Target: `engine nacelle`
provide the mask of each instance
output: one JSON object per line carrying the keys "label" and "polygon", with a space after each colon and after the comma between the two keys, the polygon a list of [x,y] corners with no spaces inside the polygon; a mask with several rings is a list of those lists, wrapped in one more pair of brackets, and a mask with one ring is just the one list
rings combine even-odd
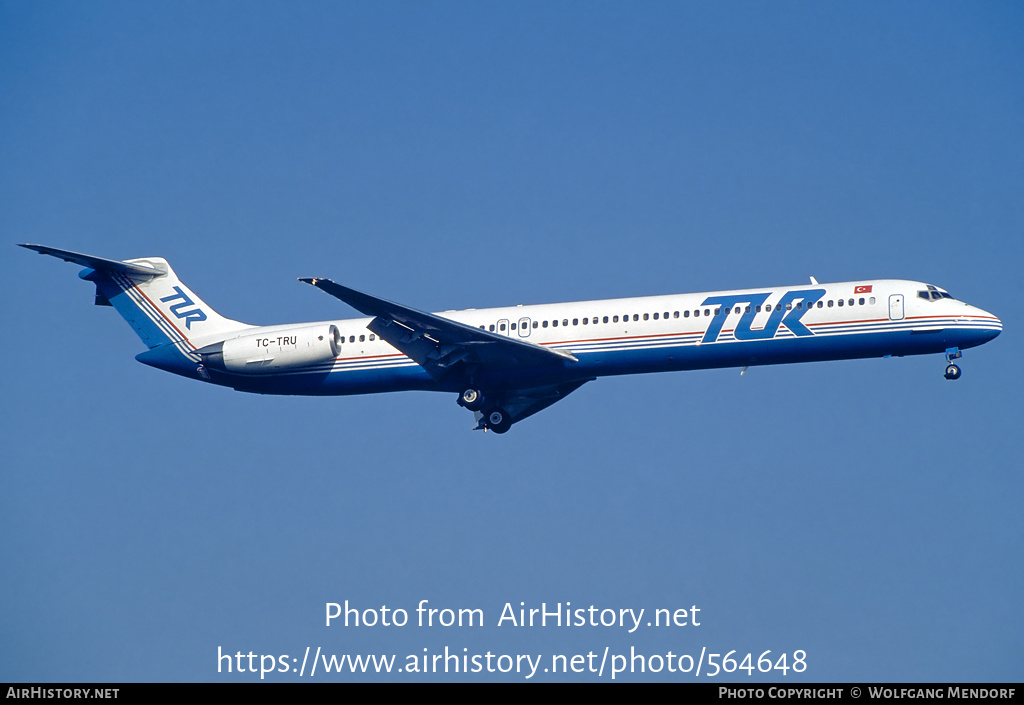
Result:
{"label": "engine nacelle", "polygon": [[296,328],[259,331],[204,347],[197,351],[201,356],[203,365],[215,370],[245,374],[264,374],[289,370],[332,360],[340,354],[342,338],[336,325],[321,324]]}

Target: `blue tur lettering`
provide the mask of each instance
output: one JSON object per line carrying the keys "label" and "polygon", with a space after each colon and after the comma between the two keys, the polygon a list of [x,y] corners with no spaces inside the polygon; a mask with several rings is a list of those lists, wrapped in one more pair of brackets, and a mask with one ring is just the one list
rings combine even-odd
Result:
{"label": "blue tur lettering", "polygon": [[184,319],[186,328],[190,329],[192,322],[199,322],[207,320],[206,314],[198,307],[187,310],[181,310],[189,306],[195,306],[195,302],[188,297],[177,285],[173,289],[175,294],[160,299],[160,301],[166,303],[171,301],[180,300],[179,303],[169,307],[170,312],[180,319]]}
{"label": "blue tur lettering", "polygon": [[[800,320],[807,310],[826,293],[824,289],[807,289],[787,291],[775,306],[763,328],[755,329],[751,327],[758,309],[770,296],[771,292],[737,294],[709,297],[700,305],[705,306],[721,306],[722,314],[714,316],[701,342],[706,343],[717,341],[729,312],[734,306],[747,305],[748,307],[739,320],[733,333],[737,340],[761,340],[774,338],[781,326],[785,326],[796,336],[810,336],[814,334]],[[803,304],[798,308],[791,305],[801,300]]]}

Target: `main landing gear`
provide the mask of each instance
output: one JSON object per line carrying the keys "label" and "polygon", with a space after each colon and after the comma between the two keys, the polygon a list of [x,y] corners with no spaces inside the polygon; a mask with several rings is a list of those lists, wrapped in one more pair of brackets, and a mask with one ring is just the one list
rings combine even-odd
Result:
{"label": "main landing gear", "polygon": [[482,408],[485,400],[483,395],[480,390],[470,388],[461,393],[458,400],[458,404],[472,411],[476,411]]}
{"label": "main landing gear", "polygon": [[502,434],[508,431],[512,424],[511,416],[501,408],[494,408],[484,415],[485,428],[498,434]]}
{"label": "main landing gear", "polygon": [[956,347],[945,350],[947,363],[944,376],[948,380],[954,380],[959,379],[962,373],[960,367],[952,362],[952,360],[962,357],[962,352]]}
{"label": "main landing gear", "polygon": [[489,430],[502,435],[509,430],[512,424],[511,415],[504,409],[487,399],[479,389],[469,388],[460,393],[458,400],[458,404],[471,411],[478,412],[478,424],[477,429]]}

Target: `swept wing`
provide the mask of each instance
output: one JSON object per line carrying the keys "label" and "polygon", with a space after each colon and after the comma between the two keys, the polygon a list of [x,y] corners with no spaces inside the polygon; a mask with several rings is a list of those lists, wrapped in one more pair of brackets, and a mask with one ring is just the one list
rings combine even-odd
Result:
{"label": "swept wing", "polygon": [[568,352],[544,347],[530,342],[486,330],[369,295],[322,278],[301,278],[300,280],[321,289],[366,315],[375,316],[367,328],[422,366],[435,380],[446,378],[456,364],[514,367],[522,365],[533,366],[573,363],[578,360]]}

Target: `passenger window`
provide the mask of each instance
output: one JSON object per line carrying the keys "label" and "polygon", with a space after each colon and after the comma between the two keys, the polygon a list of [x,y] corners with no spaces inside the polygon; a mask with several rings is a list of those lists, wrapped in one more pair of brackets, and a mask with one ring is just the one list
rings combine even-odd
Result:
{"label": "passenger window", "polygon": [[563,319],[562,324],[564,326],[568,326],[568,319]]}
{"label": "passenger window", "polygon": [[612,317],[612,322],[614,323],[618,323],[619,319],[619,317],[620,316],[616,315]]}
{"label": "passenger window", "polygon": [[679,311],[674,311],[674,318],[678,319],[680,316]]}
{"label": "passenger window", "polygon": [[546,319],[544,322],[543,320],[542,326],[543,328],[547,328],[549,323]]}
{"label": "passenger window", "polygon": [[359,337],[359,341],[361,342],[365,342],[365,335],[360,335]]}
{"label": "passenger window", "polygon": [[369,336],[369,340],[371,341],[375,341],[375,336],[376,335],[372,334]]}
{"label": "passenger window", "polygon": [[844,306],[844,300],[840,299],[837,302],[840,307]]}
{"label": "passenger window", "polygon": [[863,305],[865,304],[865,300],[864,298],[860,298],[858,302],[859,305]]}
{"label": "passenger window", "polygon": [[834,304],[833,300],[828,300],[827,306],[831,308]]}
{"label": "passenger window", "polygon": [[683,313],[683,317],[685,318],[687,318],[691,315],[690,314],[689,310],[685,310]]}
{"label": "passenger window", "polygon": [[653,315],[654,320],[659,320],[659,313],[655,312]]}
{"label": "passenger window", "polygon": [[491,332],[495,331],[495,325],[493,324],[492,323],[489,327],[489,329]]}
{"label": "passenger window", "polygon": [[633,321],[638,321],[639,319],[639,315],[637,314],[633,314]]}
{"label": "passenger window", "polygon": [[582,320],[583,325],[588,325],[589,319],[585,317]]}
{"label": "passenger window", "polygon": [[643,320],[647,321],[648,319],[649,321],[649,315],[650,314],[647,313],[643,314]]}
{"label": "passenger window", "polygon": [[351,335],[349,339],[349,342],[355,342],[355,336],[353,335]]}
{"label": "passenger window", "polygon": [[558,327],[559,324],[557,319],[556,319],[552,321],[552,326],[554,327]]}
{"label": "passenger window", "polygon": [[766,304],[764,308],[765,312],[769,312],[773,309],[772,308],[771,304]]}
{"label": "passenger window", "polygon": [[604,316],[603,319],[603,323],[607,324],[609,322],[609,318],[608,316]]}
{"label": "passenger window", "polygon": [[823,302],[819,300],[816,305],[817,305],[818,308],[822,308],[824,304],[823,303]]}
{"label": "passenger window", "polygon": [[848,302],[849,305],[852,306],[854,305],[854,299],[850,298]]}
{"label": "passenger window", "polygon": [[510,324],[510,330],[516,330],[517,328],[517,324],[513,322],[513,323]]}

